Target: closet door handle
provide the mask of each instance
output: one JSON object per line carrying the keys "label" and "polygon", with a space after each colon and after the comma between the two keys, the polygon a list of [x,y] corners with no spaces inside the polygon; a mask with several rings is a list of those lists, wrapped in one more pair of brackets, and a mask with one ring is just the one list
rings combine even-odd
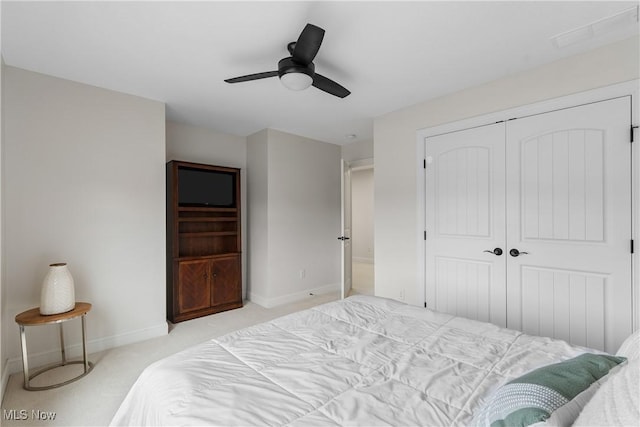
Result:
{"label": "closet door handle", "polygon": [[520,255],[530,254],[528,252],[522,251],[517,250],[519,249],[514,248],[509,251],[509,252],[512,257],[517,257]]}
{"label": "closet door handle", "polygon": [[497,247],[492,250],[484,250],[483,252],[493,253],[494,255],[498,256],[502,255],[503,251],[501,248]]}

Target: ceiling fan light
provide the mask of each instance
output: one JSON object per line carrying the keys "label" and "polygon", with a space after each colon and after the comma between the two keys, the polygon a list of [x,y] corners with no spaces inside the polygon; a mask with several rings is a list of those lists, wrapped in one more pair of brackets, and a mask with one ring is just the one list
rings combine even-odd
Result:
{"label": "ceiling fan light", "polygon": [[289,89],[297,91],[303,90],[311,86],[313,79],[310,75],[304,73],[298,72],[289,72],[280,76],[280,79],[283,85]]}

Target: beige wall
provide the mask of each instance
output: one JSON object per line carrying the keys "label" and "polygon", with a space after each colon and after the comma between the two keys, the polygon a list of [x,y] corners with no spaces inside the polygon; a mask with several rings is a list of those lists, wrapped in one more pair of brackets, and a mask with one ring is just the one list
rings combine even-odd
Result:
{"label": "beige wall", "polygon": [[369,159],[373,159],[374,155],[373,144],[373,140],[364,140],[362,141],[358,141],[345,144],[341,146],[342,157],[345,161],[350,162],[358,160]]}
{"label": "beige wall", "polygon": [[[14,370],[20,370],[20,347],[14,316],[21,311],[39,306],[41,284],[51,262],[67,262],[75,281],[76,300],[92,302],[93,307],[87,318],[87,332],[90,352],[168,333],[165,318],[165,111],[162,103],[5,66],[3,91],[4,103],[4,149],[3,186],[5,231],[4,235],[5,305],[2,315],[7,356]],[[53,361],[60,356],[54,326],[30,329],[29,343],[33,366]],[[80,336],[77,328],[66,328],[69,356],[80,355]]]}
{"label": "beige wall", "polygon": [[269,191],[268,178],[268,131],[265,129],[255,134],[251,135],[247,138],[248,202],[248,222],[249,226],[246,233],[248,236],[247,297],[255,299],[268,295],[269,279],[268,246],[269,231],[268,222]]}
{"label": "beige wall", "polygon": [[377,295],[398,299],[403,290],[408,303],[423,305],[423,283],[418,283],[417,242],[416,236],[419,211],[417,204],[416,130],[480,115],[635,79],[639,78],[640,50],[639,38],[635,37],[499,80],[416,105],[378,118],[374,121],[375,181],[375,286]]}
{"label": "beige wall", "polygon": [[338,290],[340,278],[340,248],[338,238],[340,231],[340,163],[341,151],[339,146],[269,129],[248,137],[249,200],[250,270],[249,298],[253,301],[268,307],[307,297],[310,292],[317,293]]}
{"label": "beige wall", "polygon": [[246,295],[247,272],[246,268],[247,260],[247,213],[248,209],[246,196],[247,190],[247,175],[246,171],[247,145],[246,137],[237,136],[172,121],[166,121],[166,161],[177,160],[237,168],[241,168],[241,216],[242,238],[242,279],[243,299]]}
{"label": "beige wall", "polygon": [[166,121],[166,161],[177,160],[242,168],[246,168],[246,137],[238,136],[224,133],[213,130],[171,121]]}
{"label": "beige wall", "polygon": [[[5,348],[4,341],[7,334],[7,326],[6,322],[2,321],[6,308],[6,298],[4,298],[5,290],[3,286],[4,268],[3,250],[4,246],[4,239],[3,228],[4,230],[3,203],[4,193],[3,189],[4,185],[3,170],[2,166],[3,162],[3,158],[2,154],[4,150],[3,138],[4,128],[2,121],[3,113],[3,99],[2,95],[3,77],[5,64],[0,49],[0,403],[2,400],[5,388],[8,380],[8,376],[6,366],[7,357],[5,354]],[[1,11],[0,13],[0,23],[1,21]]]}

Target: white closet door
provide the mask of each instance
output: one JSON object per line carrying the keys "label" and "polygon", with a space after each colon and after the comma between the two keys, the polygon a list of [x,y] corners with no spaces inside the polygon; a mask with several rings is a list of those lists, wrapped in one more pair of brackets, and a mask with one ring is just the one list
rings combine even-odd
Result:
{"label": "white closet door", "polygon": [[[615,352],[622,341],[632,330],[631,256],[630,251],[631,227],[631,189],[630,98],[625,97],[509,121],[507,125],[507,168],[506,172],[507,198],[507,326],[531,334],[560,338],[575,344]],[[508,253],[513,249],[520,251],[519,257]]]}
{"label": "white closet door", "polygon": [[496,248],[504,251],[505,233],[505,193],[504,123],[501,123],[425,138],[426,166],[426,290],[427,306],[435,310],[506,326],[505,252],[498,256],[492,252]]}

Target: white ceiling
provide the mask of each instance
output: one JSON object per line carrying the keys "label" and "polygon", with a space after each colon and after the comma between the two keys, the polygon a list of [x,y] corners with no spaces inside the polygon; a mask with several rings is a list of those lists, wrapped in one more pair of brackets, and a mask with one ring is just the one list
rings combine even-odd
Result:
{"label": "white ceiling", "polygon": [[[373,118],[429,99],[487,82],[638,34],[638,24],[617,22],[611,31],[558,50],[549,38],[638,5],[638,1],[561,2],[513,1],[486,2],[380,1],[337,2],[264,1],[136,2],[16,2],[2,1],[2,54],[6,64],[80,82],[166,102],[168,119],[244,136],[268,127],[336,144],[351,142],[344,135],[357,134],[356,140],[373,138]],[[224,78],[277,69],[277,60],[287,56],[286,43],[296,40],[307,21],[327,30],[315,63],[318,72],[341,83],[353,93],[343,100],[312,88],[297,93],[284,88],[276,78],[233,84],[223,82]]]}

